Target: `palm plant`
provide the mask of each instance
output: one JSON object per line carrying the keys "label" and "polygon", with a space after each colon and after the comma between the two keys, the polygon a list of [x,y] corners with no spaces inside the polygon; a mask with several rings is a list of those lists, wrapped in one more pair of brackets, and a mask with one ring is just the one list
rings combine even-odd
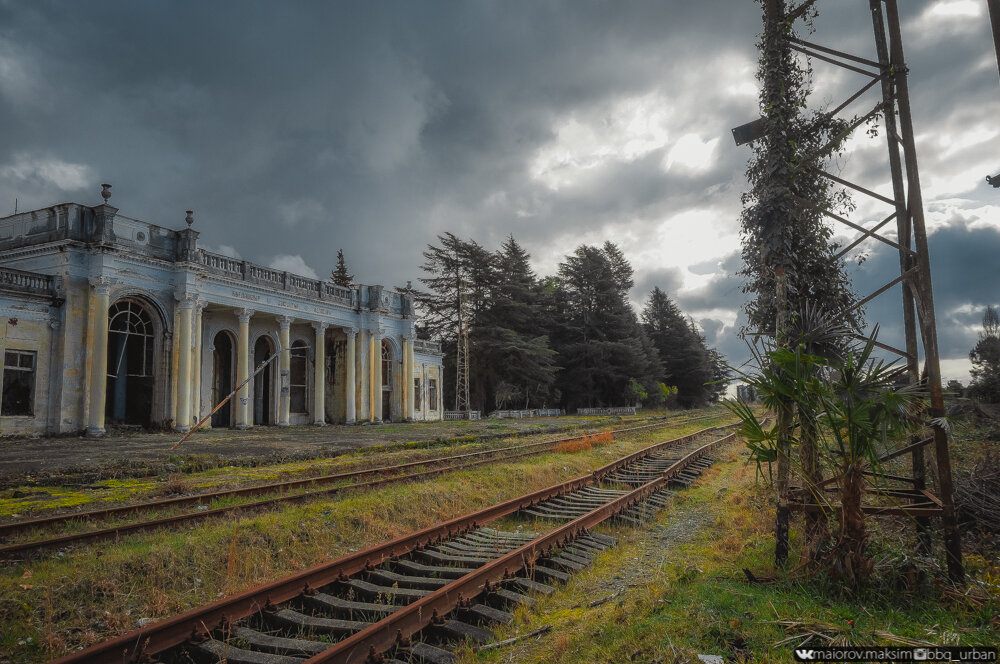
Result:
{"label": "palm plant", "polygon": [[835,368],[827,388],[822,395],[820,417],[825,440],[823,450],[828,465],[835,470],[841,497],[840,540],[832,561],[836,570],[851,582],[861,581],[870,571],[872,562],[863,555],[867,532],[862,503],[867,486],[865,473],[881,474],[880,454],[886,449],[889,440],[902,435],[918,421],[916,414],[922,395],[918,386],[895,387],[896,379],[904,369],[873,355],[878,327],[861,348],[856,348],[834,364]]}
{"label": "palm plant", "polygon": [[[862,345],[851,341],[850,332],[816,310],[803,313],[797,333],[798,342],[787,348],[768,348],[762,344],[750,345],[757,368],[753,374],[736,370],[759,394],[763,405],[771,410],[791,401],[795,414],[791,429],[792,448],[812,446],[816,454],[805,455],[799,470],[814,501],[828,511],[833,508],[825,498],[820,479],[824,470],[836,481],[841,495],[838,542],[826,559],[835,572],[852,583],[860,582],[872,568],[864,552],[867,534],[862,502],[867,489],[865,472],[880,474],[879,456],[887,440],[903,432],[911,422],[921,395],[916,388],[895,389],[894,380],[904,369],[874,356],[878,327]],[[741,419],[740,432],[747,444],[759,476],[778,458],[777,427],[764,428],[749,405],[727,401],[726,405]],[[808,326],[810,318],[816,325]]]}

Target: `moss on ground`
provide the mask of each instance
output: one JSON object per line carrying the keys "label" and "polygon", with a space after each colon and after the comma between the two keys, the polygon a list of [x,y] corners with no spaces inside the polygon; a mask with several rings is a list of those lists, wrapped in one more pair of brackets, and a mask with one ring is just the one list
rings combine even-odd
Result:
{"label": "moss on ground", "polygon": [[[777,576],[774,571],[771,491],[754,482],[754,473],[733,447],[694,489],[682,492],[648,530],[629,529],[619,534],[619,546],[601,554],[590,568],[576,575],[553,596],[541,599],[535,611],[518,611],[515,624],[498,633],[497,639],[509,638],[549,625],[549,634],[478,654],[464,649],[461,662],[535,662],[553,664],[604,662],[694,662],[698,653],[722,655],[726,662],[793,662],[792,648],[798,644],[872,644],[997,645],[1000,625],[1000,588],[984,603],[953,598],[931,579],[915,582],[903,572],[905,553],[898,540],[907,534],[886,520],[877,526],[873,550],[879,560],[877,580],[864,590],[852,594],[823,576],[807,576],[799,568]],[[983,581],[1000,572],[1000,563],[994,554],[990,560],[970,556],[969,571]],[[744,567],[769,583],[749,583]]]}
{"label": "moss on ground", "polygon": [[[268,463],[261,459],[223,460],[208,454],[170,454],[156,474],[138,477],[126,476],[80,482],[80,478],[71,474],[60,477],[49,477],[43,484],[34,480],[0,490],[0,520],[47,516],[60,511],[95,509],[171,496],[313,477],[474,451],[486,450],[525,442],[527,437],[565,433],[600,422],[606,422],[607,418],[587,417],[569,424],[563,423],[554,428],[547,424],[520,431],[507,431],[508,425],[501,422],[487,424],[485,428],[504,430],[500,433],[463,434],[436,439],[369,446],[328,458],[314,458]],[[441,427],[441,423],[419,424],[383,429],[387,432],[406,428]],[[725,411],[717,407],[692,414],[712,413],[724,417]],[[641,425],[651,419],[648,415],[632,418]]]}

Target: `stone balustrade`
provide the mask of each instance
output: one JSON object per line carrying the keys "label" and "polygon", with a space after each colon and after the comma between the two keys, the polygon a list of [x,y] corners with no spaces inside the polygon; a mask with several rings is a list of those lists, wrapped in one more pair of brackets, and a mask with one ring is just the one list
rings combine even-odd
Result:
{"label": "stone balustrade", "polygon": [[58,297],[55,277],[47,275],[10,268],[2,267],[0,271],[0,289],[48,297]]}
{"label": "stone balustrade", "polygon": [[[241,259],[237,259],[200,249],[201,258],[199,263],[210,272],[229,278],[262,285],[268,288],[342,304],[354,308],[367,303],[367,297],[360,297],[359,290],[370,288],[365,286],[343,287],[330,282],[317,280],[287,272],[273,269]],[[391,291],[384,291],[388,310],[394,312],[401,312],[404,305],[402,294]]]}

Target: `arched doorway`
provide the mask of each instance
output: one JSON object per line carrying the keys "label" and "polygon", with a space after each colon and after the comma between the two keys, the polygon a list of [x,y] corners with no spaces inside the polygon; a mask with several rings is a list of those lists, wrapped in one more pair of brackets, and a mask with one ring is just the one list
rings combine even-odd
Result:
{"label": "arched doorway", "polygon": [[[272,381],[271,362],[262,371],[255,376],[253,383],[253,425],[272,425]],[[254,345],[253,364],[254,370],[273,355],[273,347],[270,340],[267,336],[261,336]]]}
{"label": "arched doorway", "polygon": [[127,299],[117,302],[109,308],[106,402],[105,421],[115,424],[150,426],[154,380],[153,372],[154,344],[155,336],[152,318],[146,308],[136,300]]}
{"label": "arched doorway", "polygon": [[382,359],[381,370],[382,409],[381,418],[383,422],[387,422],[391,421],[392,406],[392,359],[393,355],[391,346],[387,340],[382,340],[381,357]]}
{"label": "arched doorway", "polygon": [[[211,399],[212,408],[232,392],[234,384],[234,375],[233,340],[229,333],[221,330],[215,337],[213,343],[213,365]],[[232,427],[232,399],[212,415],[211,427]]]}

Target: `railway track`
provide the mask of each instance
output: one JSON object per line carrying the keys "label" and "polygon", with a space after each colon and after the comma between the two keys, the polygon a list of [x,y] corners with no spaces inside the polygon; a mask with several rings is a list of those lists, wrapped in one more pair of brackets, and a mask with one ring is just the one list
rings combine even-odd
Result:
{"label": "railway track", "polygon": [[[111,539],[125,535],[205,520],[234,513],[260,510],[338,493],[345,490],[371,488],[399,482],[420,479],[491,463],[504,462],[547,453],[561,443],[585,439],[589,434],[511,446],[316,477],[204,493],[87,511],[64,514],[0,524],[0,540],[8,542],[0,547],[0,559],[16,559],[37,551]],[[116,518],[180,509],[194,507],[193,511],[131,523],[120,524],[68,534],[17,541],[11,539],[34,531],[71,528],[80,524],[90,525]],[[649,424],[610,430],[614,434],[618,434],[680,424],[718,417],[718,414],[690,418],[665,420]],[[213,502],[229,499],[248,499],[240,504],[209,508]]]}
{"label": "railway track", "polygon": [[[554,592],[552,586],[589,565],[598,553],[616,544],[615,538],[591,530],[608,519],[639,526],[667,503],[670,488],[689,485],[710,462],[712,449],[735,438],[735,434],[721,435],[727,427],[713,427],[648,447],[585,475],[413,533],[147,626],[56,661],[60,664],[191,660],[237,664],[291,664],[295,662],[425,662],[440,664],[455,661],[447,645],[466,639],[477,645],[492,640],[490,625],[511,621],[511,607],[534,604],[534,595]],[[502,518],[506,530],[489,526]]]}

